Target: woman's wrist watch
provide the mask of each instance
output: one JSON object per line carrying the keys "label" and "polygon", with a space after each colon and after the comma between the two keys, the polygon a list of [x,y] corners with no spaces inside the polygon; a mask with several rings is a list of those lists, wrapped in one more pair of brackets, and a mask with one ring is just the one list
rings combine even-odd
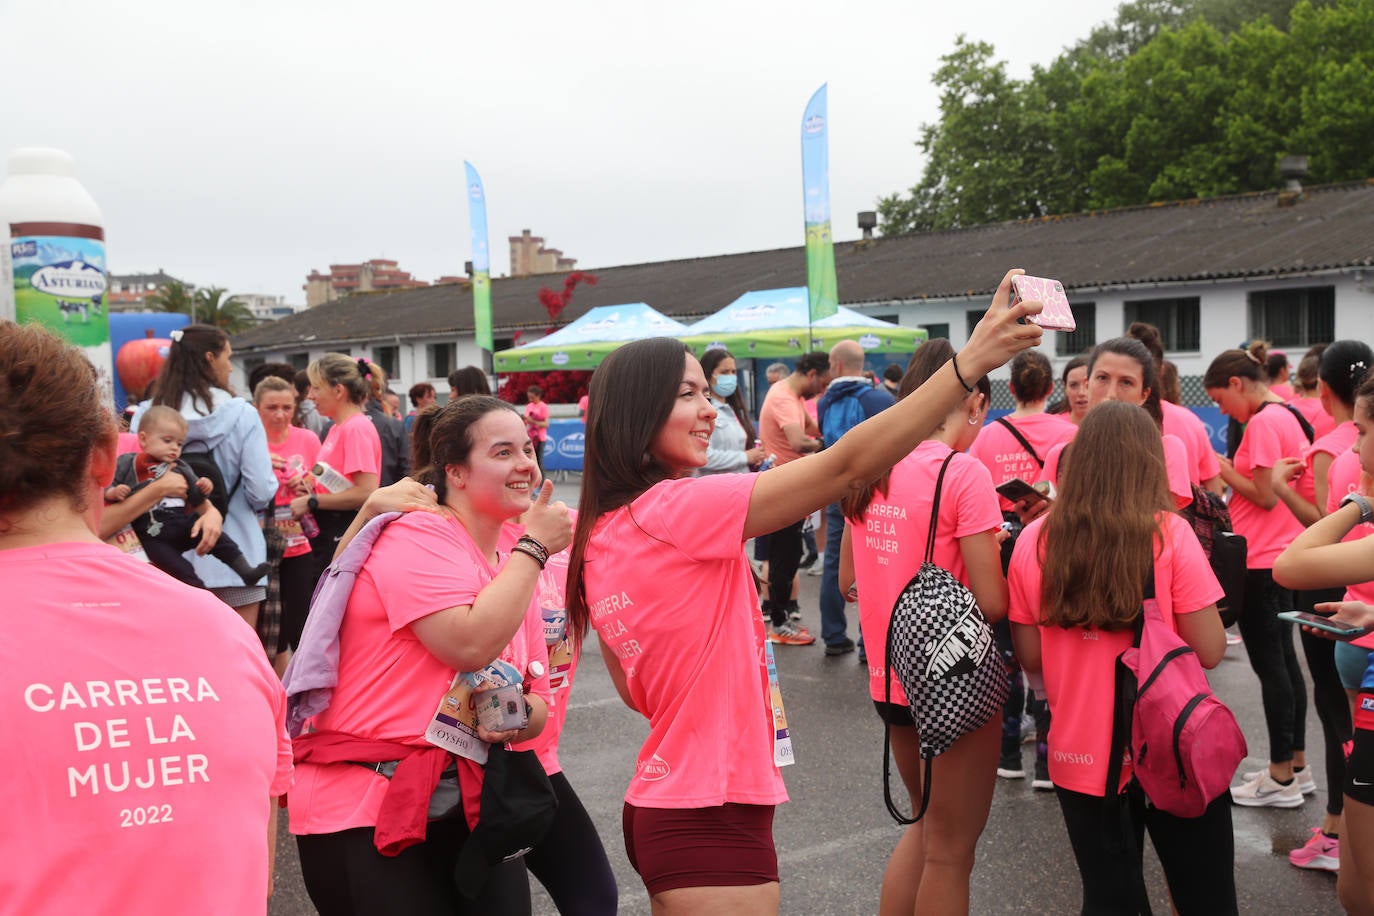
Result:
{"label": "woman's wrist watch", "polygon": [[1360,494],[1352,492],[1346,495],[1339,504],[1341,508],[1348,503],[1355,503],[1360,509],[1361,515],[1359,520],[1363,523],[1374,523],[1374,507],[1368,498]]}
{"label": "woman's wrist watch", "polygon": [[308,511],[313,512],[317,511],[319,507],[318,499],[316,495],[313,494],[308,497],[307,504]]}

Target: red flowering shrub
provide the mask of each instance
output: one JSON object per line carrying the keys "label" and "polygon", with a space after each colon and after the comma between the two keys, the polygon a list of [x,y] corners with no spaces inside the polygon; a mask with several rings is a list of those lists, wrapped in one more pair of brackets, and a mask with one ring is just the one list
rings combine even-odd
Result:
{"label": "red flowering shrub", "polygon": [[543,390],[544,400],[549,403],[568,404],[576,403],[587,392],[592,372],[581,370],[556,370],[545,372],[518,372],[498,375],[498,397],[517,406],[527,403],[526,390],[532,384],[539,384]]}

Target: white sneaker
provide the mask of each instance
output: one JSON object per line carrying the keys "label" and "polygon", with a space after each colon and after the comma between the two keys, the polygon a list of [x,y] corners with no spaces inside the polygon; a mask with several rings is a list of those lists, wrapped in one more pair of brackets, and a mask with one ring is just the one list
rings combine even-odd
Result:
{"label": "white sneaker", "polygon": [[1293,808],[1302,806],[1304,799],[1296,778],[1285,787],[1272,778],[1267,768],[1260,771],[1255,779],[1243,783],[1230,789],[1232,800],[1237,805],[1255,807],[1267,806],[1285,808]]}
{"label": "white sneaker", "polygon": [[812,564],[812,566],[806,569],[805,574],[811,577],[819,577],[823,575],[823,564],[819,561]]}
{"label": "white sneaker", "polygon": [[[1295,780],[1302,795],[1307,796],[1315,792],[1317,788],[1311,767],[1309,766],[1295,771]],[[1241,773],[1242,782],[1250,782],[1258,778],[1262,772],[1267,772],[1267,768],[1263,770],[1257,770]]]}

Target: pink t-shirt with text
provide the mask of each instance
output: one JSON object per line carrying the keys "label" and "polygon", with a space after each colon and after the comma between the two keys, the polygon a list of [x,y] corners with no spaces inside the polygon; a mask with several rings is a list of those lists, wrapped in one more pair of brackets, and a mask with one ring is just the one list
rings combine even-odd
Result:
{"label": "pink t-shirt with text", "polygon": [[[1039,626],[1045,690],[1052,716],[1049,737],[1049,773],[1055,786],[1098,797],[1105,794],[1113,718],[1116,657],[1133,642],[1133,630],[1104,631],[1095,628],[1047,626]],[[1191,613],[1213,605],[1224,594],[1196,537],[1188,523],[1174,514],[1161,516],[1162,544],[1156,543],[1155,593],[1163,620],[1177,631],[1176,615]],[[1009,618],[1014,624],[1039,625],[1041,618],[1041,568],[1038,546],[1043,517],[1026,526],[1016,543],[1009,570]],[[1121,786],[1130,779],[1130,762],[1123,764]]]}
{"label": "pink t-shirt with text", "polygon": [[[414,621],[449,608],[471,604],[501,568],[493,568],[462,525],[450,517],[415,511],[391,522],[379,536],[352,589],[339,632],[340,654],[337,684],[329,708],[306,723],[306,730],[338,731],[360,738],[392,741],[426,748],[425,731],[456,672],[429,652],[410,629]],[[389,780],[366,768],[347,763],[321,765],[300,763],[289,797],[291,831],[295,834],[331,833],[356,827],[374,826]],[[534,659],[547,668],[542,629],[535,629],[527,619],[500,657],[524,673]],[[533,692],[548,697],[547,672],[533,681]]]}
{"label": "pink t-shirt with text", "polygon": [[727,803],[775,805],[788,798],[774,758],[774,721],[765,660],[764,630],[751,570],[743,551],[743,533],[751,491],[760,475],[726,474],[660,482],[628,505],[599,518],[587,548],[584,582],[592,625],[624,671],[634,706],[649,719],[650,732],[640,751],[625,801],[640,807],[681,808],[715,807]]}
{"label": "pink t-shirt with text", "polygon": [[1218,476],[1220,469],[1219,461],[1206,426],[1191,410],[1168,401],[1161,401],[1164,434],[1176,436],[1183,444],[1187,454],[1189,483],[1198,484]]}
{"label": "pink t-shirt with text", "polygon": [[[1303,456],[1309,444],[1297,420],[1285,406],[1274,403],[1250,417],[1233,461],[1235,469],[1245,477],[1253,479],[1255,467],[1272,468],[1280,458]],[[1235,531],[1247,538],[1247,569],[1272,569],[1274,560],[1302,530],[1303,526],[1281,502],[1266,510],[1238,493],[1233,493],[1228,505]]]}
{"label": "pink t-shirt with text", "polygon": [[[982,462],[991,473],[992,483],[996,486],[1014,478],[1019,478],[1029,483],[1047,479],[1042,468],[1001,422],[990,420],[983,427],[968,453]],[[1078,428],[1062,416],[1042,413],[1016,419],[1006,418],[1033,447],[1041,462],[1046,462],[1052,449],[1071,440]],[[999,496],[1000,511],[1011,512],[1011,503]]]}
{"label": "pink t-shirt with text", "polygon": [[[950,450],[946,444],[928,439],[893,468],[887,494],[876,493],[860,524],[850,523],[859,603],[860,624],[868,657],[870,696],[877,701],[885,698],[886,637],[893,607],[899,594],[919,569],[925,555],[932,499],[940,467]],[[1003,520],[989,472],[977,459],[959,453],[949,462],[942,488],[933,561],[968,586],[968,576],[958,539],[999,528]],[[900,682],[891,680],[891,703],[906,705],[907,700]]]}
{"label": "pink t-shirt with text", "polygon": [[[358,413],[342,423],[335,423],[330,429],[317,455],[317,460],[352,479],[359,473],[379,474],[381,465],[381,447],[380,438],[370,418],[364,413]],[[316,489],[318,493],[329,492],[321,483]]]}
{"label": "pink t-shirt with text", "polygon": [[0,550],[0,575],[7,583],[7,632],[0,644],[0,735],[9,753],[5,829],[0,835],[0,913],[77,913],[237,914],[265,912],[267,899],[267,828],[270,797],[285,794],[291,779],[291,748],[284,728],[285,694],[250,626],[209,592],[185,585],[107,545],[74,542]]}
{"label": "pink t-shirt with text", "polygon": [[[1348,450],[1336,456],[1328,470],[1328,499],[1326,510],[1328,514],[1337,510],[1342,499],[1351,492],[1358,492],[1361,473],[1358,455]],[[1374,606],[1374,570],[1371,570],[1371,580],[1349,586],[1344,596],[1345,600],[1357,600]],[[1374,524],[1357,523],[1342,540],[1355,541],[1374,534]],[[1374,648],[1374,634],[1352,641],[1357,645],[1367,648]]]}

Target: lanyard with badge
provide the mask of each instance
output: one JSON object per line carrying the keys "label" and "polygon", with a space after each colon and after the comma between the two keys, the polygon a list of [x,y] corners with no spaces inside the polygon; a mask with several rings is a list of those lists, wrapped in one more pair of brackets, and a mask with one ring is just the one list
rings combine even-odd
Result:
{"label": "lanyard with badge", "polygon": [[779,767],[795,764],[795,758],[790,733],[784,709],[774,652],[771,643],[765,639],[763,644],[769,685],[770,715],[773,721],[774,737],[774,764]]}

